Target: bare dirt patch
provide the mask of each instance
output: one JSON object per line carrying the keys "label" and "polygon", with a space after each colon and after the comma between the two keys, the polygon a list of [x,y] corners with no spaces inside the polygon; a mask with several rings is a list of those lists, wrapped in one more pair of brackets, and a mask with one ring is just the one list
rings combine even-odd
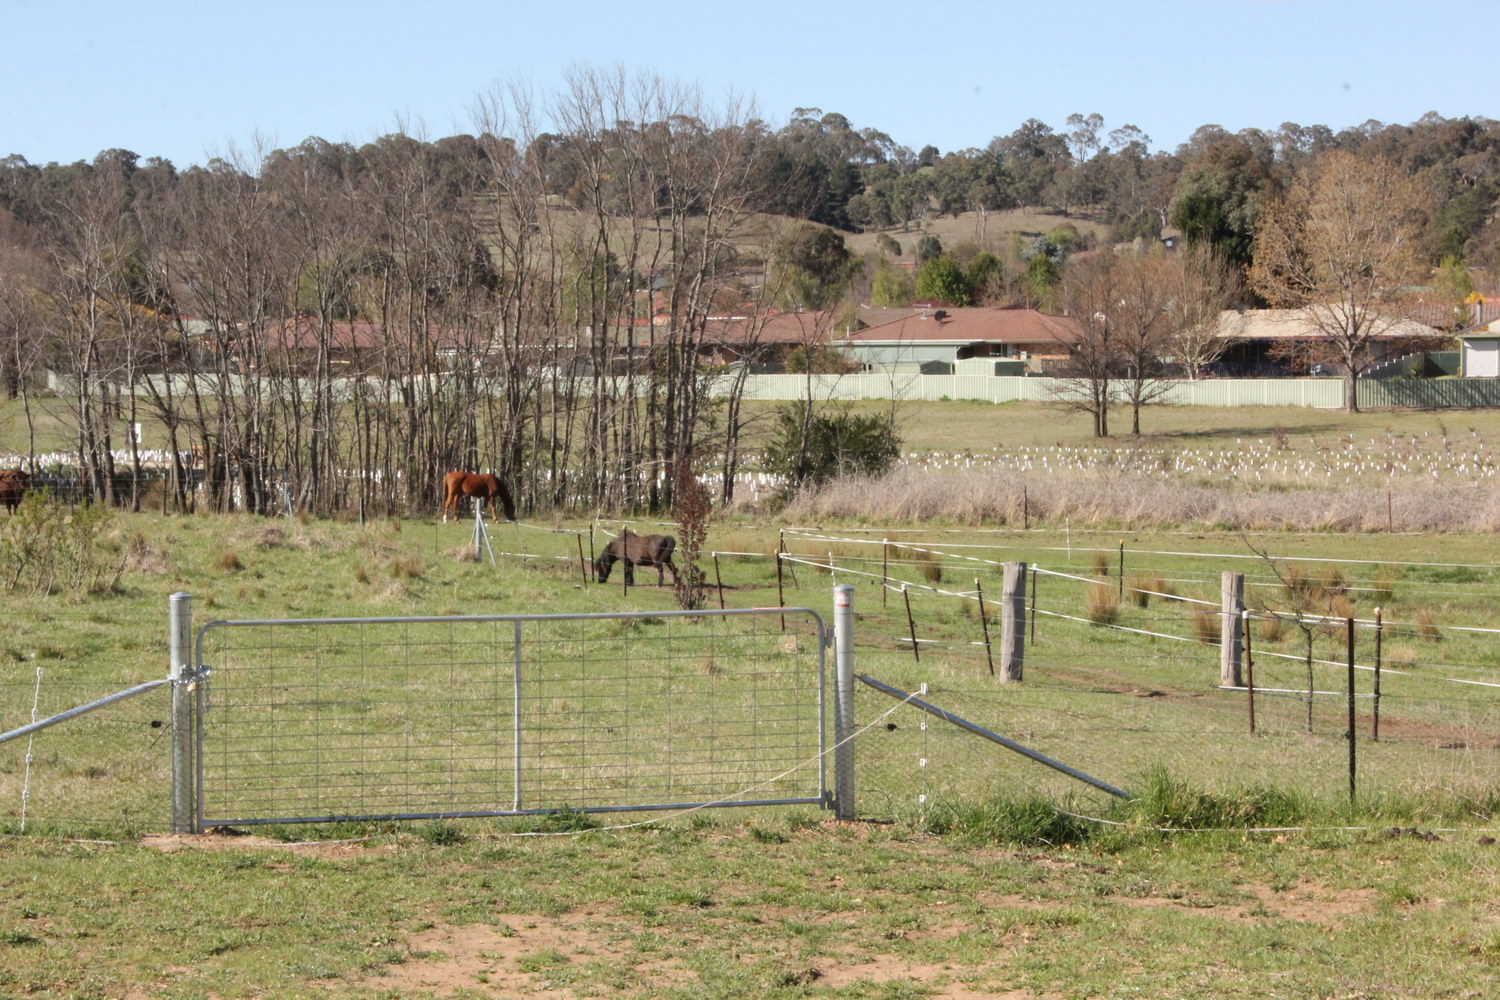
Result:
{"label": "bare dirt patch", "polygon": [[373,853],[394,853],[399,846],[392,842],[376,843],[362,839],[331,841],[286,842],[264,837],[216,830],[202,834],[147,834],[137,842],[142,846],[166,852],[182,850],[237,850],[254,849],[279,850],[310,857],[331,858],[344,858]]}

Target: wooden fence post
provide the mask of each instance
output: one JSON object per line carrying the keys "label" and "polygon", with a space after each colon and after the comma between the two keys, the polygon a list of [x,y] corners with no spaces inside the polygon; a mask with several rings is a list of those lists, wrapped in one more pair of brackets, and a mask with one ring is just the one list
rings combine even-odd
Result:
{"label": "wooden fence post", "polygon": [[1241,653],[1244,604],[1244,574],[1224,571],[1221,578],[1221,635],[1220,686],[1234,688],[1242,687]]}
{"label": "wooden fence post", "polygon": [[1003,587],[1001,602],[1001,680],[1005,682],[1021,681],[1023,676],[1026,622],[1025,607],[1027,564],[1023,562],[1009,562],[1004,564]]}

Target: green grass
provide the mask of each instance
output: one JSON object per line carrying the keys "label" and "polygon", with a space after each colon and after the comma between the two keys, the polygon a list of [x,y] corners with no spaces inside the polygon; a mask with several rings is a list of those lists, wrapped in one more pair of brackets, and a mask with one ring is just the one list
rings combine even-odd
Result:
{"label": "green grass", "polygon": [[[1452,625],[1490,626],[1498,548],[1490,534],[1235,533],[1046,527],[1042,531],[910,522],[787,532],[788,549],[809,562],[835,557],[836,572],[789,564],[784,599],[829,613],[834,581],[856,584],[857,669],[909,691],[927,684],[927,700],[1136,794],[1123,804],[865,688],[856,694],[859,824],[838,824],[807,808],[616,816],[565,811],[521,819],[255,827],[253,837],[203,837],[214,849],[159,850],[169,818],[166,696],[147,695],[40,733],[31,749],[27,835],[0,838],[0,996],[472,996],[557,990],[628,997],[884,997],[979,993],[1082,997],[1464,997],[1495,993],[1500,936],[1491,908],[1500,866],[1497,747],[1500,640]],[[670,589],[582,586],[573,536],[498,526],[494,540],[500,565],[458,559],[472,528],[424,521],[354,523],[120,514],[116,543],[143,536],[156,556],[126,571],[119,594],[86,599],[11,595],[0,640],[0,730],[51,713],[165,673],[167,595],[192,592],[198,625],[211,619],[672,609]],[[1300,661],[1301,631],[1256,644],[1257,734],[1249,734],[1244,694],[1218,690],[1218,649],[1197,643],[1186,601],[1121,602],[1118,630],[1078,622],[1088,583],[1046,574],[1037,581],[1039,616],[1023,684],[1002,686],[989,675],[973,600],[928,592],[923,564],[941,563],[941,589],[970,592],[978,576],[994,615],[1004,560],[1091,578],[1103,553],[1114,584],[1123,540],[1126,577],[1164,581],[1177,596],[1216,601],[1223,569],[1246,572],[1251,607],[1283,606],[1288,594],[1250,545],[1311,573],[1337,560],[1360,618],[1382,606],[1387,657],[1404,644],[1415,662],[1383,677],[1381,741],[1372,741],[1371,675],[1358,675],[1359,794],[1349,801],[1343,697],[1318,695],[1308,732]],[[775,565],[765,557],[721,559],[729,607],[776,605]],[[738,517],[716,524],[709,546],[770,553],[785,523]],[[0,745],[0,827],[17,834],[27,745]],[[903,601],[879,590],[882,537],[934,551],[896,550],[888,572],[909,584],[922,661],[910,652]],[[979,416],[1009,412],[954,403],[932,411],[949,443]],[[653,641],[671,633],[659,622],[610,625],[599,642]],[[371,693],[321,702],[371,718],[383,711]],[[695,651],[680,665],[704,682],[727,675]],[[1319,631],[1315,655],[1338,661],[1342,637]],[[1340,691],[1342,668],[1315,667],[1317,689]],[[1412,434],[1433,415],[1382,415]],[[1042,435],[1028,409],[1013,421],[1018,436]],[[645,818],[651,826],[612,833],[598,828]],[[353,843],[287,847],[286,841],[353,839]],[[1439,641],[1422,634],[1424,611],[1440,626]],[[805,656],[810,636],[787,637]]]}
{"label": "green grass", "polygon": [[214,849],[94,848],[35,841],[9,841],[0,873],[0,989],[16,995],[191,995],[321,997],[460,995],[458,988],[544,992],[558,987],[630,997],[876,997],[933,995],[956,989],[1066,996],[1275,997],[1485,995],[1496,980],[1492,901],[1495,846],[1445,834],[1432,840],[1390,830],[1193,837],[1119,834],[1051,846],[891,827],[792,824],[784,817],[758,823],[783,835],[772,843],[727,818],[696,830],[674,828],[563,839],[515,839],[480,825],[465,844],[439,847],[410,835],[380,835],[364,844],[293,848],[223,842]]}

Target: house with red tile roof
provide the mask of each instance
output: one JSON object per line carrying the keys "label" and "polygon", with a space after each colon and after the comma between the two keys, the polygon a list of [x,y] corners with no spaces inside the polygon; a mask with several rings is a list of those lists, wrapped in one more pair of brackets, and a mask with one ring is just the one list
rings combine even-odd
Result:
{"label": "house with red tile roof", "polygon": [[1042,371],[1048,363],[1066,359],[1080,334],[1073,320],[1027,308],[947,307],[918,309],[901,318],[847,334],[838,341],[838,346],[864,365],[886,367],[938,363],[952,365],[970,359],[1011,359],[1025,362],[1027,370]]}

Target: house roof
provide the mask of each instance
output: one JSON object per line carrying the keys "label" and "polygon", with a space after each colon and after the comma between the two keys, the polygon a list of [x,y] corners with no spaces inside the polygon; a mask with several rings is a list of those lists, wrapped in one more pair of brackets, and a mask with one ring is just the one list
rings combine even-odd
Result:
{"label": "house roof", "polygon": [[[744,316],[710,317],[705,324],[703,342],[709,344],[756,345],[783,344],[803,345],[825,343],[839,338],[839,332],[832,329],[835,318],[830,312],[791,312]],[[648,343],[648,333],[638,330],[635,335],[637,346]]]}
{"label": "house roof", "polygon": [[[1328,338],[1301,310],[1278,309],[1240,311],[1226,310],[1220,313],[1219,336],[1228,340],[1323,340]],[[1379,332],[1371,339],[1388,340],[1415,337],[1442,336],[1439,330],[1410,319],[1401,319]]]}
{"label": "house roof", "polygon": [[[410,347],[418,338],[410,328],[363,322],[336,321],[327,325],[326,340],[329,349],[338,352],[373,351],[396,347]],[[295,317],[266,330],[266,345],[273,350],[296,351],[315,351],[326,339],[318,320],[312,317]],[[426,345],[439,350],[452,350],[473,346],[473,337],[460,330],[429,325],[424,341]]]}
{"label": "house roof", "polygon": [[1068,317],[1045,314],[1033,309],[968,307],[924,310],[877,326],[854,332],[842,339],[849,343],[870,344],[922,342],[929,343],[991,343],[1024,344],[1047,343],[1072,344],[1079,336],[1076,323]]}

